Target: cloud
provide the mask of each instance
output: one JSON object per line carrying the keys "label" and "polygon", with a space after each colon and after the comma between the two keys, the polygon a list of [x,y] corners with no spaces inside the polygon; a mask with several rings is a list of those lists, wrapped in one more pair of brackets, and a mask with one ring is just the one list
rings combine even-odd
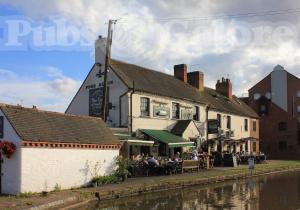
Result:
{"label": "cloud", "polygon": [[[205,84],[213,88],[216,80],[223,76],[229,76],[234,84],[234,93],[238,95],[244,95],[251,86],[271,72],[274,65],[281,64],[290,72],[297,75],[300,66],[299,39],[299,14],[288,12],[284,14],[266,16],[262,15],[251,17],[225,18],[221,19],[212,18],[229,14],[241,14],[277,10],[285,10],[291,8],[298,8],[299,2],[295,0],[282,1],[278,0],[255,0],[251,1],[229,0],[225,3],[215,0],[191,0],[187,2],[183,0],[141,1],[134,0],[130,1],[117,0],[113,1],[103,0],[72,0],[71,5],[69,0],[42,0],[38,1],[0,0],[0,3],[8,4],[19,9],[27,16],[35,20],[39,20],[53,16],[59,16],[65,18],[78,27],[85,26],[90,30],[89,39],[95,39],[100,34],[106,35],[108,19],[121,19],[114,27],[114,36],[112,53],[113,57],[172,74],[173,65],[180,63],[187,63],[190,69],[201,70],[205,73]],[[58,91],[64,96],[70,94],[74,87],[78,86],[77,81],[64,76],[62,71],[49,68],[47,74],[53,80],[35,84],[40,88],[44,87],[50,93]]]}
{"label": "cloud", "polygon": [[0,101],[7,103],[16,104],[20,104],[31,107],[29,106],[35,105],[42,109],[64,112],[68,104],[78,89],[82,81],[77,81],[63,75],[60,70],[54,67],[45,67],[46,70],[52,69],[51,72],[54,73],[53,69],[59,73],[60,72],[62,74],[54,74],[56,78],[51,78],[47,79],[47,75],[45,75],[44,80],[33,78],[35,77],[28,77],[22,76],[17,74],[12,71],[6,70],[0,70],[1,79],[0,88]]}

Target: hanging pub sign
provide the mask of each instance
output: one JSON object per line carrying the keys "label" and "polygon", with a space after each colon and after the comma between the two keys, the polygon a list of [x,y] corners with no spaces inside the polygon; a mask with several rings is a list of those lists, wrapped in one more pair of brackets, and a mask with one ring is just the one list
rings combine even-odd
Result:
{"label": "hanging pub sign", "polygon": [[103,92],[103,88],[96,88],[94,89],[90,89],[89,92],[89,116],[97,117],[101,117],[102,98]]}
{"label": "hanging pub sign", "polygon": [[218,133],[219,121],[216,119],[209,119],[208,122],[208,134],[216,134]]}
{"label": "hanging pub sign", "polygon": [[0,116],[0,138],[3,138],[4,136],[4,117],[2,116]]}

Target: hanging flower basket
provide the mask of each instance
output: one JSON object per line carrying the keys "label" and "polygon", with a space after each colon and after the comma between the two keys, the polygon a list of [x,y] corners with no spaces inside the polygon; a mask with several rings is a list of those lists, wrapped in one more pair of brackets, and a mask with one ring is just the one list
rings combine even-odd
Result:
{"label": "hanging flower basket", "polygon": [[0,141],[0,153],[4,155],[5,157],[9,158],[13,155],[16,150],[16,146],[12,143],[7,141]]}

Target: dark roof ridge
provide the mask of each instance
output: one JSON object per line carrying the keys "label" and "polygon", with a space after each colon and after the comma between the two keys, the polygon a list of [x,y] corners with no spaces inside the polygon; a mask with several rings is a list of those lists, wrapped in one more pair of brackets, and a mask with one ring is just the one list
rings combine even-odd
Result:
{"label": "dark roof ridge", "polygon": [[[139,64],[134,64],[126,62],[116,59],[111,59],[109,60],[119,62],[121,63],[134,66],[139,68],[143,68],[141,69],[148,71],[152,71],[150,72],[154,71],[158,73],[166,75],[176,79],[178,78],[176,78],[170,74],[165,73],[155,69],[151,69],[143,66],[137,65]],[[180,79],[179,81],[181,81]]]}
{"label": "dark roof ridge", "polygon": [[95,117],[83,115],[65,114],[67,113],[57,112],[53,111],[43,110],[36,108],[25,107],[20,105],[14,105],[10,104],[0,103],[0,110],[3,107],[13,108],[23,110],[33,111],[34,112],[43,113],[57,115],[71,117],[85,118],[96,119],[102,119],[99,117]]}

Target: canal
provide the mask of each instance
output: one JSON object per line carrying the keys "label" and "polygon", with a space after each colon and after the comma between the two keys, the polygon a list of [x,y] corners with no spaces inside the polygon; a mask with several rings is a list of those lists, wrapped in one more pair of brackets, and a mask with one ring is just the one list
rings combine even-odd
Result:
{"label": "canal", "polygon": [[199,210],[219,210],[223,209],[242,210],[295,210],[300,209],[300,172],[286,172],[288,173],[275,174],[254,178],[211,185],[203,187],[196,187],[185,189],[172,190],[143,195],[134,197],[117,199],[112,201],[103,201],[98,203],[94,203],[82,209],[91,210],[174,210],[178,209],[183,210],[188,210],[192,209]]}

